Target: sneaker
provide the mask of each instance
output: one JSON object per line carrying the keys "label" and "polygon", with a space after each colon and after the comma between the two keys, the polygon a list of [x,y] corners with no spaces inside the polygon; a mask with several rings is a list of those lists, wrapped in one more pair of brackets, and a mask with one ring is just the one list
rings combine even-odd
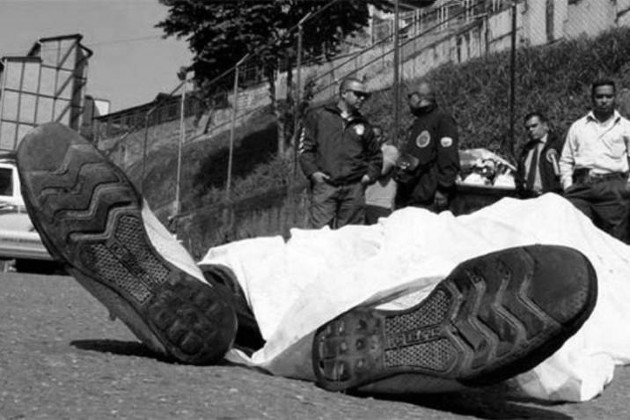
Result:
{"label": "sneaker", "polygon": [[[236,332],[236,318],[234,310],[204,279],[200,271],[176,239],[167,233],[155,238],[156,227],[149,224],[155,218],[124,173],[77,133],[59,123],[40,125],[28,133],[20,143],[17,154],[17,164],[26,207],[32,221],[51,255],[68,266],[68,271],[115,316],[121,319],[141,341],[158,353],[183,363],[206,364],[218,361],[231,348]],[[183,271],[181,262],[175,259],[179,252],[191,260],[193,269]],[[168,255],[164,250],[175,250]]]}
{"label": "sneaker", "polygon": [[316,331],[313,344],[313,366],[318,385],[332,391],[346,390],[371,393],[444,392],[497,383],[533,368],[559,349],[566,340],[576,332],[590,315],[595,305],[597,293],[596,273],[587,258],[577,250],[559,246],[536,245],[502,250],[466,261],[459,265],[423,300],[414,302],[403,310],[386,310],[376,306],[356,307],[324,325]]}

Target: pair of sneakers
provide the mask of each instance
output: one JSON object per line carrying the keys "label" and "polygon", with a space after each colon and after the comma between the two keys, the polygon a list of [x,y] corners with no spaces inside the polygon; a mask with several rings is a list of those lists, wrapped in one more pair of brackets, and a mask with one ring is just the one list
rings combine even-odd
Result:
{"label": "pair of sneakers", "polygon": [[[314,335],[312,364],[318,385],[328,390],[358,390],[380,392],[402,392],[448,390],[460,386],[479,386],[498,382],[534,367],[558,349],[587,319],[595,305],[597,285],[595,272],[586,257],[577,251],[566,247],[539,245],[507,249],[464,262],[439,284],[427,298],[404,310],[388,311],[372,306],[354,308],[320,327]],[[233,345],[240,326],[234,301],[215,281],[208,282],[182,247],[157,221],[124,173],[77,133],[59,123],[40,125],[25,136],[18,149],[17,160],[23,195],[29,215],[51,255],[66,264],[71,275],[129,327],[140,340],[157,353],[182,363],[203,365],[218,362]],[[218,268],[207,279],[233,276],[227,268]]]}

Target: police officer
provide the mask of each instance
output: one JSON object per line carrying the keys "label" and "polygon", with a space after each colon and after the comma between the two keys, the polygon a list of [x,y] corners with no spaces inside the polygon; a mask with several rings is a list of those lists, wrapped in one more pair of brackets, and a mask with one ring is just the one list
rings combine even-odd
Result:
{"label": "police officer", "polygon": [[309,227],[317,229],[328,226],[334,229],[349,224],[363,224],[365,220],[365,190],[368,185],[374,183],[381,173],[382,155],[379,144],[375,138],[372,127],[359,111],[369,94],[364,83],[358,79],[350,77],[341,81],[338,102],[311,110],[306,115],[298,149],[299,162],[304,173],[311,183],[311,201],[309,209]]}
{"label": "police officer", "polygon": [[415,117],[409,129],[405,143],[401,146],[401,159],[406,169],[402,169],[400,163],[397,169],[398,173],[395,177],[399,183],[396,198],[396,207],[414,206],[421,207],[437,212],[447,209],[454,193],[456,177],[460,169],[458,149],[458,134],[455,121],[450,115],[440,109],[437,104],[433,87],[427,82],[422,82],[416,91],[409,94],[409,106],[411,112]]}

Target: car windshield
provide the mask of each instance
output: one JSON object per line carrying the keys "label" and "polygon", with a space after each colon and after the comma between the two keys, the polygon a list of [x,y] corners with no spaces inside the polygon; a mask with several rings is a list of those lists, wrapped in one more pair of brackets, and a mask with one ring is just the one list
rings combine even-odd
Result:
{"label": "car windshield", "polygon": [[0,196],[12,196],[13,185],[12,172],[11,168],[0,168]]}

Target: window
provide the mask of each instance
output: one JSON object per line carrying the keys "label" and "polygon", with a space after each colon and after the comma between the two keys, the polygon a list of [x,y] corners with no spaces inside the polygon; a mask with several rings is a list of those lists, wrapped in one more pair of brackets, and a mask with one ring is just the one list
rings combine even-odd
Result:
{"label": "window", "polygon": [[7,196],[11,197],[13,194],[13,179],[12,175],[13,171],[9,168],[0,168],[0,196]]}

